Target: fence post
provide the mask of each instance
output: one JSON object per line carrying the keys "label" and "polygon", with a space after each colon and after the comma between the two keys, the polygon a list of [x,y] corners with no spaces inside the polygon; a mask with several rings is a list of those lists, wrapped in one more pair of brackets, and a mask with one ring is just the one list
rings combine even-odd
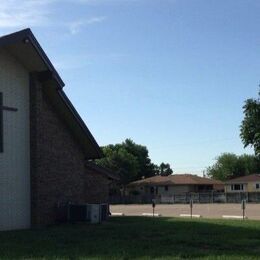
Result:
{"label": "fence post", "polygon": [[192,212],[193,206],[193,201],[194,200],[190,199],[190,215],[192,219],[193,210]]}
{"label": "fence post", "polygon": [[246,205],[246,201],[247,200],[243,199],[241,205],[243,212],[243,220],[245,220],[245,211]]}
{"label": "fence post", "polygon": [[152,202],[153,216],[154,218],[155,208],[155,199],[153,199]]}

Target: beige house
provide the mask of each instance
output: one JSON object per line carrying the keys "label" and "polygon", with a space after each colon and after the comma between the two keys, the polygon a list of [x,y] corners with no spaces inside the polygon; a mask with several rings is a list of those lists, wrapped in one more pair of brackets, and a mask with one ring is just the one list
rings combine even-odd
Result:
{"label": "beige house", "polygon": [[172,196],[173,194],[184,193],[204,192],[219,191],[224,191],[224,184],[220,181],[215,180],[190,174],[174,174],[176,175],[162,176],[156,176],[140,180],[133,182],[128,185],[128,190],[129,194],[133,193],[144,194],[167,196]]}
{"label": "beige house", "polygon": [[229,193],[236,192],[260,192],[260,174],[251,174],[253,175],[249,175],[240,177],[233,179],[230,180],[225,183],[225,192]]}

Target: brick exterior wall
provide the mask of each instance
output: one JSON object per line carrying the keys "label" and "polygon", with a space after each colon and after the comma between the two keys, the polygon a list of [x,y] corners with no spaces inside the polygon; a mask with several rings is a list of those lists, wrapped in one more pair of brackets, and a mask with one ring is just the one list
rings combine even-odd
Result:
{"label": "brick exterior wall", "polygon": [[32,207],[31,214],[33,226],[40,225],[53,224],[57,219],[57,204],[65,204],[69,202],[76,203],[93,203],[106,202],[108,199],[108,187],[106,177],[87,171],[85,165],[86,161],[84,153],[64,122],[51,104],[47,99],[42,89],[42,84],[38,83],[34,76],[31,75],[30,97],[31,109],[30,117],[31,121],[31,199]]}
{"label": "brick exterior wall", "polygon": [[[109,185],[110,181],[103,175],[97,172],[88,169],[85,181],[85,194],[86,202],[89,203],[108,203],[109,201]],[[97,184],[101,184],[102,185],[97,185]]]}

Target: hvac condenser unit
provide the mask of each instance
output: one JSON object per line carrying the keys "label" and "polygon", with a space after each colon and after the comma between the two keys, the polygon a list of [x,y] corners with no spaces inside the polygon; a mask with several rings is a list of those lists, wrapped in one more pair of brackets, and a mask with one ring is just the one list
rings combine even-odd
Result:
{"label": "hvac condenser unit", "polygon": [[101,209],[100,204],[88,204],[88,218],[91,223],[100,223],[101,221]]}
{"label": "hvac condenser unit", "polygon": [[88,207],[88,215],[87,219],[92,223],[99,223],[107,219],[107,218],[109,214],[109,209],[108,204],[88,204],[87,209]]}
{"label": "hvac condenser unit", "polygon": [[74,222],[83,221],[87,221],[91,223],[100,223],[105,220],[107,219],[109,212],[109,208],[108,204],[69,204],[68,211],[68,220]]}

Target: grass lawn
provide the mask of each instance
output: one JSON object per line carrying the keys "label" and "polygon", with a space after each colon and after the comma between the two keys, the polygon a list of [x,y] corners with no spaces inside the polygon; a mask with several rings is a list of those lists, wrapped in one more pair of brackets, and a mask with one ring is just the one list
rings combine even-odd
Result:
{"label": "grass lawn", "polygon": [[0,258],[5,259],[16,258],[33,259],[37,258],[44,259],[225,259],[260,259],[260,221],[247,221],[243,222],[240,220],[233,221],[229,220],[197,220],[170,218],[119,217],[110,219],[108,222],[101,225],[81,224],[73,224],[50,227],[44,229],[20,231],[12,231],[0,232]]}

